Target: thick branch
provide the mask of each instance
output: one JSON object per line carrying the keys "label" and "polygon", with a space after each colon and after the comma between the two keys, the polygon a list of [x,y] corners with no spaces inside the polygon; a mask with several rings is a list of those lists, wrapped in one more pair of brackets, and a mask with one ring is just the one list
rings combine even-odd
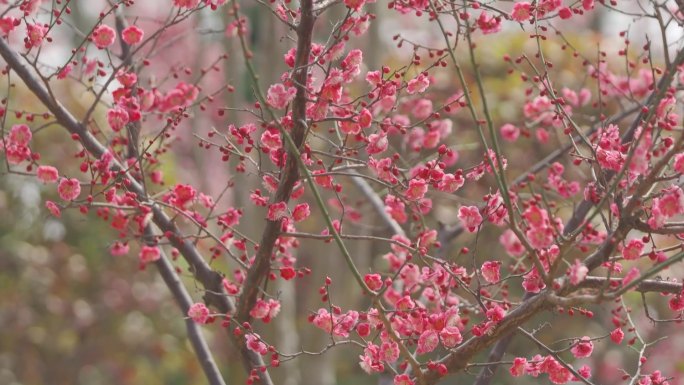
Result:
{"label": "thick branch", "polygon": [[[313,7],[312,0],[303,0],[301,4],[301,20],[297,30],[297,52],[293,80],[297,91],[292,104],[292,112],[293,128],[290,134],[297,148],[301,148],[304,141],[307,129],[306,116],[306,87],[308,75],[308,62],[310,54],[314,22]],[[238,304],[236,319],[240,322],[249,321],[250,317],[249,313],[256,302],[259,291],[259,287],[270,271],[270,260],[277,240],[280,234],[281,220],[267,220],[255,259],[247,275]],[[271,203],[288,202],[294,186],[299,179],[299,172],[296,151],[289,149],[287,159],[276,193],[271,199]]]}
{"label": "thick branch", "polygon": [[[654,292],[672,294],[678,294],[682,292],[683,284],[675,282],[660,280],[644,280],[638,284],[635,290],[643,293],[650,292]],[[579,288],[593,288],[600,289],[606,287],[607,277],[600,277],[590,276],[585,278],[585,280],[579,284]],[[621,285],[623,280],[622,278],[611,278],[610,282],[616,282]]]}
{"label": "thick branch", "polygon": [[[186,317],[185,321],[188,338],[192,345],[198,360],[210,385],[226,385],[216,364],[199,325],[192,319]],[[186,315],[193,301],[174,269],[173,265],[169,261],[164,251],[160,249],[161,257],[155,264],[159,272],[181,310],[182,314]],[[152,237],[153,233],[151,227],[148,225],[145,230],[146,237]]]}

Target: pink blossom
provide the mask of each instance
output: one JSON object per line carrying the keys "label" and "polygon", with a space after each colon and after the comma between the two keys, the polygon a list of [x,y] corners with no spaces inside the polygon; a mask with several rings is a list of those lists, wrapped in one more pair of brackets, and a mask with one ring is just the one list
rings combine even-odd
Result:
{"label": "pink blossom", "polygon": [[458,173],[452,174],[446,173],[442,176],[442,180],[438,183],[438,189],[441,191],[450,193],[454,192],[460,188],[464,185],[465,181],[462,174],[459,169]]}
{"label": "pink blossom", "polygon": [[297,205],[296,205],[293,211],[292,215],[293,219],[295,222],[299,222],[304,220],[308,218],[310,214],[310,209],[308,204],[306,203],[302,203]]}
{"label": "pink blossom", "polygon": [[269,205],[267,217],[271,221],[276,221],[281,219],[287,215],[287,204],[284,202],[280,202]]}
{"label": "pink blossom", "polygon": [[116,37],[116,33],[114,29],[106,25],[99,25],[93,32],[93,42],[98,48],[102,49],[106,48],[110,46],[114,43]]}
{"label": "pink blossom", "polygon": [[674,162],[673,167],[676,172],[680,174],[684,174],[684,153],[679,153],[674,156]]}
{"label": "pink blossom", "polygon": [[553,232],[551,228],[545,227],[540,227],[538,228],[532,228],[527,230],[525,234],[531,246],[536,249],[543,249],[548,247],[552,245],[554,241]]}
{"label": "pink blossom", "polygon": [[551,369],[548,373],[550,381],[555,384],[564,384],[572,380],[573,375],[568,369],[558,364]]}
{"label": "pink blossom", "polygon": [[161,256],[159,248],[155,246],[142,246],[139,254],[139,258],[140,262],[144,265],[159,260]]}
{"label": "pink blossom", "polygon": [[443,345],[447,348],[453,348],[460,344],[463,340],[462,336],[458,327],[452,326],[447,326],[439,332],[439,335]]}
{"label": "pink blossom", "polygon": [[627,260],[635,260],[641,257],[643,250],[645,245],[641,239],[631,239],[628,243],[622,250],[622,256]]}
{"label": "pink blossom", "polygon": [[581,377],[586,378],[590,378],[591,376],[591,369],[588,365],[584,365],[579,369],[577,371]]}
{"label": "pink blossom", "polygon": [[528,20],[531,16],[532,7],[530,3],[526,1],[521,1],[523,2],[518,2],[514,4],[513,9],[511,13],[511,18],[516,21],[520,22],[524,22]]}
{"label": "pink blossom", "polygon": [[560,9],[558,13],[560,18],[563,19],[568,19],[572,17],[572,10],[568,7],[564,7]]}
{"label": "pink blossom", "polygon": [[53,183],[57,181],[59,176],[58,171],[55,167],[43,165],[38,167],[37,172],[37,177],[41,182],[46,183]]}
{"label": "pink blossom", "polygon": [[497,261],[487,261],[482,264],[481,273],[484,279],[489,283],[496,283],[500,281],[500,270],[501,262]]}
{"label": "pink blossom", "polygon": [[588,357],[592,354],[593,350],[593,344],[588,336],[584,336],[572,347],[571,351],[573,355],[577,358],[583,358]]}
{"label": "pink blossom", "polygon": [[182,210],[185,210],[187,205],[191,203],[196,199],[197,193],[195,188],[188,184],[177,184],[173,189],[171,195],[168,196],[168,202],[174,206]]}
{"label": "pink blossom", "polygon": [[370,290],[376,291],[380,289],[381,288],[383,284],[382,277],[378,274],[366,274],[364,277],[364,281]]}
{"label": "pink blossom", "polygon": [[140,43],[144,37],[144,31],[138,27],[134,25],[125,28],[122,32],[122,38],[124,42],[130,45],[134,45]]}
{"label": "pink blossom", "polygon": [[500,128],[500,132],[503,139],[509,142],[513,142],[517,140],[520,134],[520,129],[517,127],[511,124],[505,124]]}
{"label": "pink blossom", "polygon": [[109,124],[113,131],[117,132],[121,131],[124,127],[129,121],[129,116],[125,109],[117,106],[107,111],[107,119]]}
{"label": "pink blossom", "polygon": [[542,0],[540,3],[540,10],[543,12],[551,12],[555,10],[561,6],[562,4],[562,0]]}
{"label": "pink blossom", "polygon": [[428,189],[428,186],[425,180],[421,179],[411,179],[409,182],[409,186],[406,192],[405,191],[405,196],[407,200],[414,201],[419,200],[423,198]]}
{"label": "pink blossom", "polygon": [[521,376],[525,373],[525,369],[527,365],[527,361],[525,358],[521,357],[518,357],[514,358],[513,364],[509,370],[509,371],[512,376],[517,377]]}
{"label": "pink blossom", "polygon": [[431,352],[438,346],[439,342],[439,337],[438,333],[434,330],[426,330],[419,336],[416,352],[416,354],[423,354]]}
{"label": "pink blossom", "polygon": [[459,210],[458,217],[463,223],[466,228],[468,232],[475,232],[482,222],[482,217],[479,212],[479,209],[475,206],[462,206]]}
{"label": "pink blossom", "polygon": [[349,82],[359,75],[361,71],[360,68],[363,60],[363,56],[362,51],[358,49],[355,49],[350,51],[346,57],[341,63],[341,67],[343,70],[343,77],[345,82]]}
{"label": "pink blossom", "polygon": [[420,99],[416,101],[411,112],[416,118],[421,120],[426,119],[433,113],[433,102],[428,99]]}
{"label": "pink blossom", "polygon": [[372,134],[368,136],[368,145],[366,148],[367,153],[370,155],[381,153],[385,151],[388,147],[389,143],[386,134],[384,132],[376,134]]}
{"label": "pink blossom", "polygon": [[574,263],[568,270],[568,274],[570,278],[571,285],[577,285],[582,282],[585,278],[588,272],[588,268],[577,259],[576,258]]}
{"label": "pink blossom", "polygon": [[399,357],[399,347],[396,342],[389,340],[391,341],[386,341],[381,344],[379,352],[379,359],[380,359],[389,363],[394,363]]}
{"label": "pink blossom", "polygon": [[395,376],[393,381],[393,385],[415,385],[415,381],[411,380],[409,375],[407,374],[400,374]]}
{"label": "pink blossom", "polygon": [[277,129],[270,129],[265,131],[262,135],[260,139],[262,146],[270,151],[276,151],[282,148],[282,142],[280,134]]}
{"label": "pink blossom", "polygon": [[499,238],[499,241],[509,255],[515,257],[522,255],[525,251],[524,247],[516,235],[511,229],[506,229],[503,233]]}
{"label": "pink blossom", "polygon": [[16,124],[11,127],[9,135],[9,141],[13,144],[22,147],[27,147],[32,138],[32,133],[30,129],[27,125],[23,124]]}
{"label": "pink blossom", "polygon": [[416,305],[412,298],[408,295],[405,295],[398,300],[395,305],[397,309],[398,310],[403,311],[407,311],[413,309]]}
{"label": "pink blossom", "polygon": [[546,287],[541,276],[535,268],[531,272],[525,275],[523,281],[522,285],[526,292],[533,293],[538,293]]}
{"label": "pink blossom", "polygon": [[364,0],[344,0],[344,4],[349,8],[355,11],[359,11],[362,8],[366,1]]}
{"label": "pink blossom", "polygon": [[540,228],[548,226],[549,222],[548,214],[546,210],[542,209],[535,205],[530,205],[523,213],[523,217],[528,225],[533,228]]}
{"label": "pink blossom", "polygon": [[267,323],[276,316],[279,312],[281,307],[280,302],[274,299],[270,299],[267,301],[259,298],[250,312],[250,316],[251,316],[257,319],[260,319]]}
{"label": "pink blossom", "polygon": [[268,353],[268,349],[267,345],[260,340],[260,336],[255,333],[250,333],[245,335],[246,345],[248,349],[252,351],[261,355],[264,355]]}
{"label": "pink blossom", "polygon": [[81,189],[80,183],[77,179],[73,178],[69,179],[63,178],[60,182],[58,186],[58,193],[63,200],[68,201],[72,201],[76,199],[80,195]]}
{"label": "pink blossom", "polygon": [[8,16],[3,16],[5,17],[0,18],[0,31],[5,36],[9,34],[14,28],[20,24],[20,20],[16,18]]}
{"label": "pink blossom", "polygon": [[407,94],[423,93],[427,89],[430,84],[430,81],[428,77],[425,73],[421,73],[415,78],[410,80],[407,85]]}
{"label": "pink blossom", "polygon": [[113,256],[121,256],[126,255],[130,252],[130,247],[128,243],[123,243],[119,241],[115,241],[110,247],[110,254]]}
{"label": "pink blossom", "polygon": [[57,204],[56,204],[52,201],[49,200],[45,202],[45,205],[48,210],[54,217],[59,218],[61,217],[61,211]]}
{"label": "pink blossom", "polygon": [[408,218],[405,209],[405,204],[398,198],[390,194],[385,197],[385,210],[393,219],[399,223],[405,223]]}
{"label": "pink blossom", "polygon": [[501,321],[504,317],[506,313],[506,311],[500,306],[496,304],[493,305],[487,310],[486,315],[489,320],[495,323],[497,323]]}
{"label": "pink blossom", "polygon": [[501,21],[499,17],[491,16],[488,15],[484,12],[482,12],[477,20],[478,27],[482,30],[483,34],[492,34],[501,31]]}
{"label": "pink blossom", "polygon": [[62,80],[66,78],[71,72],[73,68],[74,67],[70,64],[68,64],[62,68],[58,73],[57,75],[57,79]]}
{"label": "pink blossom", "polygon": [[683,294],[679,294],[675,296],[674,296],[668,301],[668,305],[671,310],[675,312],[680,312],[684,310],[684,296],[681,295]]}
{"label": "pink blossom", "polygon": [[27,24],[27,31],[26,48],[34,48],[40,46],[48,30],[44,25],[36,24]]}
{"label": "pink blossom", "polygon": [[204,303],[195,303],[189,307],[187,315],[195,322],[199,324],[206,324],[210,317],[210,312]]}
{"label": "pink blossom", "polygon": [[617,344],[621,344],[625,335],[621,328],[616,328],[610,333],[610,337],[613,342]]}
{"label": "pink blossom", "polygon": [[277,109],[284,109],[294,98],[297,90],[293,87],[285,87],[283,84],[279,83],[270,86],[267,93],[267,101],[269,105]]}

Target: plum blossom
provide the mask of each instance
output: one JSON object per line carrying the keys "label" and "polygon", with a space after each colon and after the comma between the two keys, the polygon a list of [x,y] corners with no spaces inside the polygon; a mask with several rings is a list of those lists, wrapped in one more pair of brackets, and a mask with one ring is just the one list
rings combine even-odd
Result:
{"label": "plum blossom", "polygon": [[419,336],[418,343],[416,351],[417,354],[423,354],[431,352],[438,346],[439,342],[439,337],[438,333],[434,330],[426,330]]}
{"label": "plum blossom", "polygon": [[144,265],[159,260],[161,256],[159,248],[155,246],[142,246],[139,254],[139,258],[140,262]]}
{"label": "plum blossom", "polygon": [[41,182],[46,183],[53,183],[57,181],[59,176],[58,170],[55,167],[43,165],[38,167],[37,172],[37,177]]}
{"label": "plum blossom", "polygon": [[518,138],[520,135],[520,129],[512,124],[508,123],[506,124],[505,124],[500,128],[500,132],[502,137],[505,141],[511,142],[515,142]]}
{"label": "plum blossom", "polygon": [[110,46],[114,43],[116,37],[116,33],[114,29],[106,25],[99,25],[93,32],[93,42],[98,48],[102,49],[106,48]]}
{"label": "plum blossom", "polygon": [[280,202],[269,205],[267,217],[269,221],[276,221],[281,219],[287,215],[287,204],[284,202]]}
{"label": "plum blossom", "polygon": [[122,130],[129,121],[129,116],[126,110],[122,108],[117,106],[107,111],[107,120],[109,124],[113,131],[118,132]]}
{"label": "plum blossom", "polygon": [[277,109],[283,109],[294,99],[296,92],[296,88],[292,87],[287,87],[280,83],[269,86],[267,94],[267,100],[268,104]]}
{"label": "plum blossom", "polygon": [[617,327],[619,328],[614,329],[610,334],[610,338],[614,343],[619,344],[623,341],[624,335],[625,335],[621,328]]}
{"label": "plum blossom", "polygon": [[406,199],[411,201],[415,201],[419,200],[423,198],[428,189],[428,186],[426,181],[422,179],[411,179],[409,182],[409,186],[405,194]]}
{"label": "plum blossom", "polygon": [[492,34],[500,31],[502,27],[501,25],[501,21],[499,17],[491,16],[484,12],[482,12],[476,22],[477,22],[478,27],[482,30],[483,34]]}
{"label": "plum blossom", "polygon": [[408,374],[400,374],[395,376],[393,381],[393,385],[415,385],[415,382],[412,380]]}
{"label": "plum blossom", "polygon": [[295,222],[299,222],[304,220],[308,218],[310,214],[310,209],[308,204],[306,203],[303,203],[296,205],[292,213],[292,216]]}
{"label": "plum blossom", "polygon": [[459,210],[458,217],[463,223],[466,228],[468,232],[475,232],[482,222],[482,217],[479,212],[479,209],[475,206],[462,206]]}
{"label": "plum blossom", "polygon": [[60,182],[58,186],[58,193],[61,198],[66,201],[72,201],[76,199],[80,195],[81,189],[80,183],[78,179],[72,178],[68,179],[64,177]]}
{"label": "plum blossom", "polygon": [[531,16],[532,12],[532,6],[528,1],[524,1],[514,3],[513,9],[511,13],[511,18],[518,22],[524,22],[528,20]]}
{"label": "plum blossom", "polygon": [[411,95],[417,93],[423,93],[427,89],[430,84],[430,81],[428,77],[425,73],[421,73],[415,78],[409,81],[407,85],[407,93]]}
{"label": "plum blossom", "polygon": [[110,254],[113,256],[121,256],[126,255],[130,252],[130,247],[128,243],[123,243],[119,241],[115,241],[110,247]]}
{"label": "plum blossom", "polygon": [[487,261],[482,264],[481,273],[484,279],[489,283],[495,283],[500,281],[500,270],[501,262],[497,261]]}
{"label": "plum blossom", "polygon": [[48,30],[46,26],[39,24],[27,24],[27,36],[25,42],[25,46],[28,48],[34,48],[40,46],[47,33]]}
{"label": "plum blossom", "polygon": [[506,229],[499,238],[499,241],[509,255],[515,257],[519,256],[523,254],[525,250],[523,245],[514,232],[510,229]]}
{"label": "plum blossom", "polygon": [[188,310],[187,315],[195,322],[199,324],[206,324],[210,317],[210,312],[204,303],[193,303]]}
{"label": "plum blossom", "polygon": [[274,299],[270,299],[267,301],[259,298],[250,312],[250,316],[251,316],[257,319],[260,319],[267,323],[276,316],[279,312],[281,307],[280,302]]}
{"label": "plum blossom", "polygon": [[61,217],[61,211],[58,205],[52,201],[48,200],[45,203],[45,205],[48,210],[54,217],[59,218]]}
{"label": "plum blossom", "polygon": [[583,358],[588,357],[592,354],[593,350],[593,344],[588,336],[584,336],[572,347],[571,351],[573,355],[577,358]]}
{"label": "plum blossom", "polygon": [[525,374],[525,369],[527,365],[527,361],[525,358],[521,357],[517,357],[515,358],[514,359],[513,364],[509,370],[510,374],[514,377],[519,377]]}
{"label": "plum blossom", "polygon": [[568,270],[568,274],[570,278],[571,285],[577,285],[582,282],[585,278],[588,272],[588,268],[577,259],[576,258],[574,263]]}
{"label": "plum blossom", "polygon": [[641,239],[631,239],[628,243],[622,250],[622,256],[627,260],[634,260],[638,259],[641,255],[643,251],[645,245]]}
{"label": "plum blossom", "polygon": [[32,138],[32,133],[30,129],[27,125],[23,124],[16,124],[10,129],[9,138],[10,143],[23,147],[28,146],[28,145]]}
{"label": "plum blossom", "polygon": [[250,333],[245,335],[246,345],[248,349],[252,351],[261,355],[267,354],[268,350],[267,345],[260,340],[260,336],[255,333]]}
{"label": "plum blossom", "polygon": [[125,28],[122,32],[122,38],[124,42],[130,45],[134,45],[140,43],[144,37],[144,31],[136,26],[132,25]]}
{"label": "plum blossom", "polygon": [[383,284],[382,277],[378,274],[366,274],[364,277],[364,281],[370,290],[376,291],[381,288]]}
{"label": "plum blossom", "polygon": [[3,16],[5,17],[0,18],[0,32],[5,36],[9,35],[10,32],[13,31],[16,26],[20,25],[20,20],[16,18],[8,16]]}

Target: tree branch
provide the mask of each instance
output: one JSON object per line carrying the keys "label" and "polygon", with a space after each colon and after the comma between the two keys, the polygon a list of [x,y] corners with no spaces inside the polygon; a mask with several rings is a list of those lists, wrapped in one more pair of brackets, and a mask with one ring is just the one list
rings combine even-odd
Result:
{"label": "tree branch", "polygon": [[[126,169],[117,160],[113,159],[111,169],[127,180],[127,188],[134,193],[142,204],[152,206],[152,220],[159,229],[179,252],[190,266],[193,275],[203,286],[206,292],[204,299],[207,304],[215,307],[222,313],[230,314],[234,311],[235,307],[230,297],[225,294],[222,283],[223,277],[211,268],[191,242],[184,239],[180,231],[168,216],[146,196],[145,191],[138,181],[125,171]],[[107,150],[60,102],[52,98],[46,89],[36,77],[25,65],[4,39],[0,39],[0,55],[30,90],[56,118],[57,122],[73,135],[77,135],[81,143],[87,151],[95,157],[100,158]],[[243,361],[246,367],[254,368],[263,366],[263,362],[260,356],[252,351],[247,354],[243,354]],[[262,372],[262,380],[263,384],[272,384],[266,372]]]}

